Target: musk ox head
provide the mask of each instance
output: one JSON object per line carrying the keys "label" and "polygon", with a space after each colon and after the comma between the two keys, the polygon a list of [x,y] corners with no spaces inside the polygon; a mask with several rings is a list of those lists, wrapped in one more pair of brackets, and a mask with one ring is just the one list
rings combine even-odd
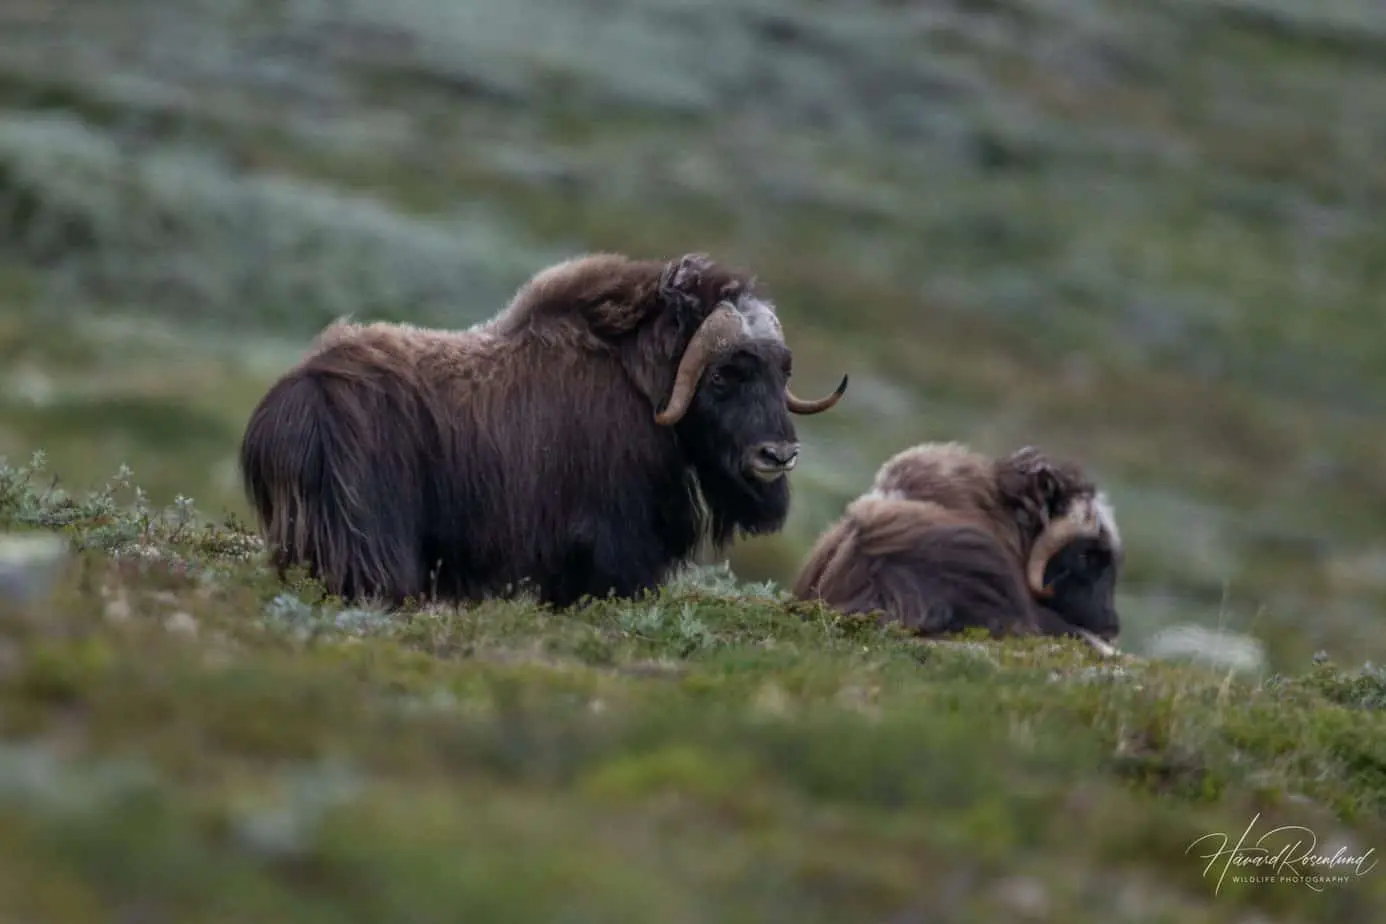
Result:
{"label": "musk ox head", "polygon": [[1115,590],[1123,560],[1123,548],[1112,508],[1105,495],[1073,465],[1053,462],[1031,446],[1011,455],[1001,466],[1001,484],[1016,509],[1018,519],[1034,537],[1026,563],[1026,583],[1037,602],[1068,622],[1111,642],[1119,633],[1120,622],[1115,603]]}
{"label": "musk ox head", "polygon": [[844,395],[848,381],[845,375],[833,393],[815,400],[799,399],[788,386],[793,360],[772,303],[754,292],[751,284],[717,270],[706,256],[692,253],[668,264],[660,283],[660,297],[693,332],[679,359],[668,398],[655,417],[657,425],[676,428],[715,510],[725,511],[742,529],[752,533],[779,528],[788,513],[789,489],[786,476],[797,464],[801,450],[791,414],[812,415],[831,409]]}

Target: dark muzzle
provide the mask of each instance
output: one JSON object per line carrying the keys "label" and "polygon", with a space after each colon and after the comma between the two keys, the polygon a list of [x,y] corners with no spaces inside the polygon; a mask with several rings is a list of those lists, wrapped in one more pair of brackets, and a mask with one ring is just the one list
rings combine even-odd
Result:
{"label": "dark muzzle", "polygon": [[791,471],[797,463],[800,453],[800,443],[791,441],[761,443],[749,452],[748,467],[755,476],[767,481],[771,481]]}

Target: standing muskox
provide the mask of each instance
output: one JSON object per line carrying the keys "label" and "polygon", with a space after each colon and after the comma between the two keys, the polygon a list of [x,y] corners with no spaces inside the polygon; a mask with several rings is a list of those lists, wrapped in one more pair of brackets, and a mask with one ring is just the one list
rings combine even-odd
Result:
{"label": "standing muskox", "polygon": [[251,414],[239,455],[244,483],[279,575],[298,564],[342,598],[475,600],[531,586],[542,601],[565,607],[585,596],[631,596],[660,584],[674,567],[689,561],[704,538],[721,549],[737,533],[777,532],[786,520],[791,495],[786,477],[801,453],[790,413],[815,414],[832,408],[846,391],[846,376],[832,394],[812,402],[796,398],[788,387],[792,360],[772,304],[751,279],[696,253],[666,262],[597,253],[551,266],[527,281],[497,316],[466,331],[429,330],[403,324],[335,322],[320,335],[305,358],[272,387]]}
{"label": "standing muskox", "polygon": [[955,443],[925,443],[900,452],[881,465],[870,491],[848,504],[843,517],[820,536],[796,582],[793,593],[803,600],[821,600],[843,612],[878,612],[925,635],[941,635],[979,626],[996,636],[1050,634],[1114,640],[1120,628],[1114,598],[1123,552],[1112,510],[1104,496],[1076,464],[1051,461],[1031,446],[995,460]]}

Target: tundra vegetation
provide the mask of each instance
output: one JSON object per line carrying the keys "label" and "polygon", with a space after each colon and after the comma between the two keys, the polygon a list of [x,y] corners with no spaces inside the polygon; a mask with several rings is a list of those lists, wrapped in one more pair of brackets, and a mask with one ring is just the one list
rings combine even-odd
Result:
{"label": "tundra vegetation", "polygon": [[[1322,842],[1381,851],[1385,760],[1386,650],[1386,442],[1375,438],[1386,401],[1386,339],[1375,336],[1386,278],[1386,14],[1374,0],[1059,0],[889,4],[649,0],[329,2],[166,0],[15,2],[0,6],[0,444],[5,528],[58,530],[85,550],[57,579],[53,603],[2,617],[0,652],[0,917],[37,921],[152,920],[753,920],[1341,921],[1381,918],[1381,869],[1340,888],[1213,885],[1185,849],[1196,836],[1284,822],[1309,826]],[[336,315],[464,327],[490,315],[536,267],[599,248],[651,256],[702,249],[763,276],[793,337],[796,381],[853,383],[836,412],[805,419],[787,529],[733,549],[730,572],[697,572],[646,604],[599,604],[559,617],[523,603],[383,617],[270,581],[242,527],[247,520],[234,451],[253,403]],[[1100,661],[1075,643],[1040,640],[936,645],[777,600],[818,534],[894,451],[928,439],[956,439],[993,454],[1031,443],[1090,467],[1120,512],[1126,556],[1119,599],[1124,649],[1196,652],[1227,631],[1251,633],[1266,649],[1238,673],[1164,661]],[[162,516],[146,523],[130,491],[87,502],[125,462]],[[49,454],[42,472],[16,475],[37,448]]]}
{"label": "tundra vegetation", "polygon": [[[186,504],[155,511],[120,478],[88,498],[55,491],[33,466],[0,474],[0,525],[61,531],[77,550],[47,599],[6,608],[0,641],[0,913],[17,920],[71,924],[112,920],[247,921],[890,921],[1221,922],[1374,920],[1386,906],[1386,869],[1375,865],[1386,838],[1386,671],[1321,663],[1267,679],[1150,659],[1099,659],[1084,642],[1050,639],[933,641],[790,600],[773,586],[739,583],[725,568],[694,569],[642,603],[607,601],[559,612],[522,601],[389,612],[341,605],[305,579],[279,583],[262,564],[260,542],[236,524],[203,523]],[[1235,842],[1253,822],[1257,837],[1279,824],[1305,825],[1326,855],[1366,856],[1365,863],[1316,870],[1345,880],[1329,884],[1244,884],[1206,858],[1222,833]]]}

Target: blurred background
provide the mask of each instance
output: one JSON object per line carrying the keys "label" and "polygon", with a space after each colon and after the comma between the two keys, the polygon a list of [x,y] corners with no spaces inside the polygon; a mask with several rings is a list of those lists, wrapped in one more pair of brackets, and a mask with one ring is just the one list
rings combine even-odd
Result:
{"label": "blurred background", "polygon": [[1121,598],[1125,648],[1148,651],[1161,630],[1180,623],[1231,630],[1259,639],[1270,668],[1298,665],[1319,649],[1347,663],[1386,658],[1386,147],[1386,6],[1373,0],[283,0],[8,0],[0,5],[0,448],[17,465],[39,448],[69,489],[100,488],[123,463],[158,504],[186,494],[204,515],[246,514],[234,462],[250,407],[327,321],[341,314],[463,327],[495,313],[524,278],[550,262],[595,248],[663,258],[698,249],[757,271],[778,298],[796,360],[796,390],[823,394],[847,371],[853,384],[836,412],[799,421],[807,452],[793,479],[798,503],[784,535],[738,545],[731,563],[743,579],[790,581],[807,547],[893,452],[924,439],[958,439],[995,454],[1029,443],[1084,461],[1110,489],[1130,551]]}

